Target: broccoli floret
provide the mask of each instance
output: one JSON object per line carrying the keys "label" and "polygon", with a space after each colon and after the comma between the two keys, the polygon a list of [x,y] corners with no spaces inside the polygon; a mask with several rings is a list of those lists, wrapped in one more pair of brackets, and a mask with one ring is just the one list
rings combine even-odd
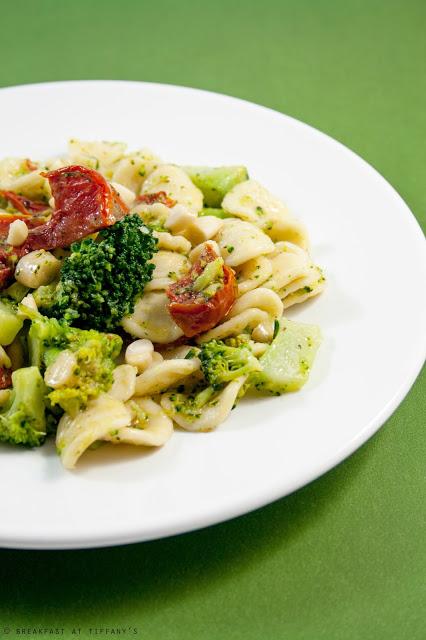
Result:
{"label": "broccoli floret", "polygon": [[[84,408],[89,400],[97,397],[100,393],[109,389],[113,382],[112,373],[115,366],[115,360],[119,355],[122,345],[122,340],[119,335],[102,333],[95,330],[85,330],[70,327],[65,321],[34,314],[28,336],[30,360],[32,364],[42,369],[54,367],[59,356],[65,352],[69,355],[66,365],[71,368],[63,384],[59,383],[48,395],[48,399],[51,406],[59,405],[62,409],[71,415],[75,415],[79,409]],[[46,381],[49,382],[47,374]]]}
{"label": "broccoli floret", "polygon": [[152,232],[141,220],[138,215],[128,215],[112,226],[101,231],[96,238],[86,238],[71,245],[71,255],[64,259],[58,284],[53,290],[45,288],[35,297],[46,315],[60,319],[64,319],[72,325],[104,331],[110,331],[119,326],[123,317],[133,312],[135,300],[143,292],[145,284],[151,280],[154,266],[150,261],[156,249],[157,241]]}
{"label": "broccoli floret", "polygon": [[194,420],[200,416],[203,408],[208,404],[215,392],[214,386],[209,386],[204,388],[200,388],[196,387],[189,391],[185,392],[185,389],[182,391],[178,389],[170,394],[169,399],[173,405],[175,412],[185,416],[188,420]]}
{"label": "broccoli floret", "polygon": [[39,370],[36,366],[19,369],[13,372],[12,377],[13,387],[9,401],[0,411],[0,441],[14,444],[25,445],[33,447],[43,444],[46,434],[45,400],[47,389]]}
{"label": "broccoli floret", "polygon": [[239,346],[229,346],[222,341],[212,340],[202,344],[200,353],[198,355],[201,361],[201,368],[204,376],[210,385],[217,387],[222,384],[229,382],[241,376],[249,374],[253,372],[261,370],[261,366],[256,358],[248,347],[243,343]]}

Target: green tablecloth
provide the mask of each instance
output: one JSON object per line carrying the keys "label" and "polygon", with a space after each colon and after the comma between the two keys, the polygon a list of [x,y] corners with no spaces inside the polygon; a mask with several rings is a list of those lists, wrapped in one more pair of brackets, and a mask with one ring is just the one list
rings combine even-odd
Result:
{"label": "green tablecloth", "polygon": [[[423,497],[425,390],[424,375],[382,430],[355,455],[322,478],[288,498],[234,521],[171,539],[112,549],[59,552],[0,551],[0,637],[21,637],[22,630],[64,628],[64,637],[73,637],[72,628],[81,628],[80,637],[105,636],[99,628],[128,629],[119,636],[160,640],[178,639],[411,640],[425,638],[425,510]],[[199,87],[242,97],[290,114],[330,134],[363,156],[393,184],[417,216],[425,223],[426,55],[426,4],[425,0],[249,0],[215,0],[209,3],[193,0],[47,1],[8,0],[2,3],[0,47],[0,85],[65,79],[110,78],[157,81]]]}

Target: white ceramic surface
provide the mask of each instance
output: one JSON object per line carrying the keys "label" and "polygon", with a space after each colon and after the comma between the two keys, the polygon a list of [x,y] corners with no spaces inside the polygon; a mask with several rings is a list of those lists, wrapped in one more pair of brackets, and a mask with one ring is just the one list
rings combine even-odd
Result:
{"label": "white ceramic surface", "polygon": [[246,164],[251,174],[280,196],[308,226],[315,260],[324,267],[329,282],[326,292],[318,298],[289,312],[288,316],[321,325],[325,337],[308,384],[301,392],[282,397],[241,402],[227,422],[212,434],[177,433],[161,451],[122,447],[105,447],[85,455],[75,472],[65,472],[51,445],[30,451],[0,446],[0,483],[7,488],[0,496],[0,546],[36,548],[64,548],[98,546],[145,540],[184,532],[234,517],[288,494],[327,471],[359,447],[381,426],[407,393],[424,360],[426,349],[425,240],[414,218],[395,190],[371,167],[345,147],[321,133],[285,115],[237,99],[191,89],[154,84],[104,81],[58,83],[8,88],[0,91],[0,157],[11,155],[41,158],[63,152],[67,138],[123,140],[133,148],[149,146],[165,159],[184,164]]}

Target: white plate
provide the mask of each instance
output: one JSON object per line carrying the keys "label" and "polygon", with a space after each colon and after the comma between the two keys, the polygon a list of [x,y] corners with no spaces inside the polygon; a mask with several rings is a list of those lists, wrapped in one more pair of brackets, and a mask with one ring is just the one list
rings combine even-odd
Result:
{"label": "white plate", "polygon": [[292,492],[337,464],[367,440],[383,423],[406,395],[422,364],[426,350],[425,243],[415,219],[393,188],[371,167],[345,147],[321,133],[287,116],[237,99],[191,89],[153,84],[103,81],[58,83],[11,88],[0,90],[0,157],[10,155],[40,158],[63,152],[68,137],[127,141],[133,147],[148,146],[170,161],[192,164],[246,164],[253,176],[279,195],[308,226],[315,260],[325,268],[329,286],[323,295],[288,314],[292,317],[321,325],[325,338],[308,384],[301,392],[282,397],[242,402],[224,425],[212,434],[177,433],[160,452],[109,446],[85,455],[75,472],[65,472],[50,445],[31,451],[2,447],[0,451],[0,484],[8,489],[0,497],[0,546],[36,548],[64,548],[108,545],[151,539],[191,530],[237,516]]}

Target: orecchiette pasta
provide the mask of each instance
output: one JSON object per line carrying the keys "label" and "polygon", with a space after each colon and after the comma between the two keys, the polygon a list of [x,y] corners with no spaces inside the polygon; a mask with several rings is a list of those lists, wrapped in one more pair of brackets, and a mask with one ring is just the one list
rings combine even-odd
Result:
{"label": "orecchiette pasta", "polygon": [[188,254],[191,250],[191,243],[184,237],[180,235],[174,235],[168,232],[154,231],[154,235],[158,241],[158,248],[166,250],[180,253],[184,254]]}
{"label": "orecchiette pasta", "polygon": [[[100,169],[106,172],[123,156],[126,150],[126,144],[118,142],[93,142],[83,141],[76,139],[71,139],[68,144],[68,152],[73,164],[82,165],[92,169]],[[115,181],[120,182],[120,180]]]}
{"label": "orecchiette pasta", "polygon": [[320,268],[313,265],[311,265],[309,274],[291,283],[287,288],[283,289],[280,293],[283,299],[284,308],[301,303],[312,297],[317,295],[322,292],[325,286],[325,279]]}
{"label": "orecchiette pasta", "polygon": [[231,267],[237,267],[252,259],[274,251],[274,245],[271,239],[259,229],[250,223],[236,219],[225,219],[222,226],[215,239],[219,246],[223,258],[226,264]]}
{"label": "orecchiette pasta", "polygon": [[190,266],[188,259],[182,254],[170,251],[160,250],[154,256],[152,261],[155,266],[152,280],[145,286],[145,291],[149,291],[166,289],[168,286],[188,273]]}
{"label": "orecchiette pasta", "polygon": [[125,355],[125,360],[127,364],[135,367],[140,374],[151,365],[153,361],[154,348],[152,342],[146,339],[140,339],[133,342],[126,348]]}
{"label": "orecchiette pasta", "polygon": [[80,412],[73,418],[66,413],[62,417],[59,422],[56,439],[56,445],[64,466],[69,469],[73,469],[77,461],[87,448],[97,441],[106,439],[109,434],[114,434],[120,429],[129,425],[132,419],[131,413],[123,402],[106,394],[102,394],[94,400],[90,401],[86,409]]}
{"label": "orecchiette pasta", "polygon": [[168,304],[168,299],[166,294],[161,291],[153,291],[147,293],[136,302],[134,312],[129,316],[123,319],[122,324],[124,329],[130,334],[139,338],[145,338],[157,343],[164,344],[173,342],[182,336],[183,332],[173,320],[167,310]]}
{"label": "orecchiette pasta", "polygon": [[269,289],[261,287],[244,294],[236,300],[227,317],[232,318],[247,310],[255,308],[265,311],[270,316],[275,319],[281,317],[283,310],[283,304],[279,296],[273,291]]}
{"label": "orecchiette pasta", "polygon": [[151,446],[156,447],[163,446],[171,437],[173,433],[173,423],[160,406],[150,398],[134,398],[126,403],[126,407],[130,413],[130,422],[129,426],[125,426],[118,429],[116,433],[109,431],[103,439],[116,443],[124,443],[142,446]]}
{"label": "orecchiette pasta", "polygon": [[304,248],[310,245],[305,227],[291,215],[283,203],[255,180],[247,180],[235,186],[225,197],[222,204],[223,209],[235,216],[248,221],[259,227],[275,241],[288,240]]}
{"label": "orecchiette pasta", "polygon": [[197,339],[198,344],[212,340],[222,340],[231,336],[237,336],[243,333],[248,329],[252,329],[261,323],[267,321],[270,317],[268,313],[258,308],[252,308],[246,310],[216,326],[216,327],[205,333],[200,335]]}
{"label": "orecchiette pasta", "polygon": [[157,403],[148,398],[139,398],[125,402],[108,394],[103,394],[91,401],[86,409],[78,413],[76,417],[72,418],[66,414],[60,420],[57,433],[56,444],[64,466],[69,469],[73,469],[80,456],[94,443],[100,441],[108,441],[114,444],[123,443],[146,446],[161,446],[169,440],[173,431],[173,425],[171,420]]}
{"label": "orecchiette pasta", "polygon": [[198,214],[201,210],[203,205],[203,197],[202,193],[191,181],[185,172],[178,166],[162,164],[157,167],[146,179],[142,187],[142,194],[156,193],[163,190],[167,195],[178,203],[185,206],[190,213]]}
{"label": "orecchiette pasta", "polygon": [[286,246],[284,247],[272,257],[269,258],[271,263],[272,271],[272,275],[267,281],[263,283],[264,287],[270,288],[275,291],[279,291],[285,287],[291,282],[303,276],[307,275],[311,262],[307,253],[299,248],[295,251],[296,247],[286,243]]}
{"label": "orecchiette pasta", "polygon": [[199,259],[201,254],[207,247],[211,248],[216,255],[220,255],[220,250],[218,245],[214,240],[210,240],[201,243],[193,248],[189,254],[189,258],[191,263],[195,263]]}
{"label": "orecchiette pasta", "polygon": [[258,287],[263,285],[264,282],[268,280],[272,273],[272,267],[271,260],[265,256],[260,256],[250,260],[240,266],[237,273],[238,291],[238,295],[241,295]]}
{"label": "orecchiette pasta", "polygon": [[8,158],[0,162],[0,189],[14,192],[35,200],[50,198],[51,193],[48,181],[41,175],[39,170],[29,169],[26,160],[22,159]]}
{"label": "orecchiette pasta", "polygon": [[131,209],[130,213],[139,215],[145,224],[149,225],[153,225],[156,227],[163,227],[165,224],[170,214],[171,208],[160,202],[155,202],[151,204],[145,202],[141,202],[135,204]]}
{"label": "orecchiette pasta", "polygon": [[[177,230],[190,241],[192,246],[195,246],[215,237],[223,225],[223,221],[214,216],[194,217],[187,213],[187,217],[182,221],[182,225]],[[171,229],[169,221],[165,225]]]}
{"label": "orecchiette pasta", "polygon": [[113,372],[113,383],[108,393],[114,398],[124,402],[130,399],[135,394],[136,382],[136,377],[138,371],[136,367],[128,364],[124,364],[116,367]]}
{"label": "orecchiette pasta", "polygon": [[131,190],[123,185],[117,182],[109,182],[114,189],[118,195],[127,207],[131,208],[134,203],[136,196],[135,192]]}
{"label": "orecchiette pasta", "polygon": [[185,378],[195,373],[200,367],[200,362],[197,357],[190,359],[175,359],[165,360],[154,366],[149,368],[136,378],[135,396],[140,396],[155,395],[165,391],[178,383]]}
{"label": "orecchiette pasta", "polygon": [[198,415],[188,416],[177,409],[173,393],[163,395],[161,401],[161,405],[167,414],[182,428],[189,431],[207,432],[214,429],[227,418],[236,400],[238,394],[247,377],[243,376],[231,382],[220,392],[214,395],[210,402],[207,402]]}
{"label": "orecchiette pasta", "polygon": [[144,149],[127,156],[119,160],[113,169],[112,180],[117,182],[123,185],[138,195],[142,185],[146,179],[157,167],[161,160],[148,149]]}

